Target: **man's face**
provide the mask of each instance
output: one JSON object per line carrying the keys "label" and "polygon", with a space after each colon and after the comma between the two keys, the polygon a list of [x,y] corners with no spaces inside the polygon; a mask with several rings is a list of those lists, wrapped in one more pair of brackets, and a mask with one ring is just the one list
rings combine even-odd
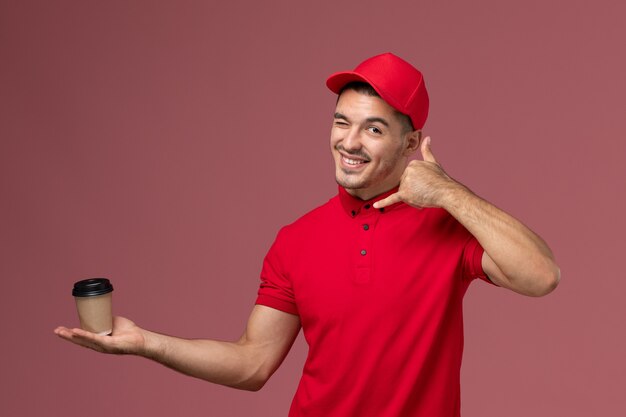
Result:
{"label": "man's face", "polygon": [[398,185],[409,156],[419,146],[419,137],[417,132],[404,132],[403,125],[394,109],[380,98],[359,93],[353,90],[345,90],[340,96],[336,106],[330,142],[336,170],[336,181],[352,195],[367,200]]}

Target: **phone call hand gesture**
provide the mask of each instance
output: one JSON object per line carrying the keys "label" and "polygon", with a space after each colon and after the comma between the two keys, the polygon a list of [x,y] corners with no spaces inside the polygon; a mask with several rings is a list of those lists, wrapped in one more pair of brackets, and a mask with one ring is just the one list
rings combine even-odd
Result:
{"label": "phone call hand gesture", "polygon": [[465,188],[461,184],[448,176],[435,158],[431,150],[431,141],[430,137],[426,137],[423,141],[420,148],[423,160],[414,160],[409,163],[401,178],[399,188],[397,192],[375,203],[373,208],[382,208],[398,202],[403,202],[416,208],[437,207],[441,207],[445,208],[446,203],[451,191]]}

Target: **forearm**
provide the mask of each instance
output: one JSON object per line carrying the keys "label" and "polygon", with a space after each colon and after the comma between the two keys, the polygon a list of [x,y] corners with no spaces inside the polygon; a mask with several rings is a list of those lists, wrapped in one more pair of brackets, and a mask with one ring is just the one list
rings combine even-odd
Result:
{"label": "forearm", "polygon": [[263,384],[266,377],[261,373],[260,359],[255,356],[253,347],[246,345],[243,341],[235,342],[230,342],[210,340],[191,340],[174,337],[143,330],[145,342],[144,348],[138,354],[146,357],[184,374],[211,382],[236,388],[250,390],[259,390]]}
{"label": "forearm", "polygon": [[517,292],[528,295],[542,295],[546,294],[556,287],[559,279],[559,271],[550,248],[538,235],[512,216],[479,197],[462,185],[458,184],[450,188],[445,200],[444,207],[452,215],[477,239],[497,268],[492,268],[490,276],[495,274],[499,283]]}
{"label": "forearm", "polygon": [[475,237],[485,250],[482,261],[483,269],[495,283],[523,294],[536,296],[545,295],[557,286],[559,279],[559,272],[550,249],[542,239],[516,219],[477,196],[466,187],[449,177],[436,160],[430,148],[430,138],[426,137],[421,146],[423,161],[411,161],[404,172],[397,192],[375,203],[374,208],[381,208],[401,201],[418,208],[429,207],[437,207],[444,208],[462,224]]}

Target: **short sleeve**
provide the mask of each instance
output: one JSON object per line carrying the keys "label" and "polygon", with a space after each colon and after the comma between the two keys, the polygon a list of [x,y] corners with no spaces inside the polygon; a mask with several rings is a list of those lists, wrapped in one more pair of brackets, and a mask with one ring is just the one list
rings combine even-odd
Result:
{"label": "short sleeve", "polygon": [[465,279],[469,281],[478,278],[495,285],[488,277],[483,270],[482,265],[482,258],[484,250],[475,237],[470,235],[470,237],[467,241],[463,253],[463,272]]}
{"label": "short sleeve", "polygon": [[294,296],[292,285],[289,275],[286,269],[286,261],[289,255],[286,250],[287,246],[285,243],[284,229],[281,229],[264,259],[261,274],[261,281],[256,304],[263,305],[280,310],[287,313],[298,315],[298,311]]}

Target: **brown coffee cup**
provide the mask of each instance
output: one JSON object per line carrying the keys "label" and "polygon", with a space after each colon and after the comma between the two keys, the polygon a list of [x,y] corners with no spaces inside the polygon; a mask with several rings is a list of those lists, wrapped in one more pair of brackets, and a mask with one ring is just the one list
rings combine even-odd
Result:
{"label": "brown coffee cup", "polygon": [[112,333],[112,295],[113,287],[108,279],[104,278],[92,278],[76,282],[73,289],[72,294],[75,298],[80,324],[82,329],[101,335],[107,335]]}

